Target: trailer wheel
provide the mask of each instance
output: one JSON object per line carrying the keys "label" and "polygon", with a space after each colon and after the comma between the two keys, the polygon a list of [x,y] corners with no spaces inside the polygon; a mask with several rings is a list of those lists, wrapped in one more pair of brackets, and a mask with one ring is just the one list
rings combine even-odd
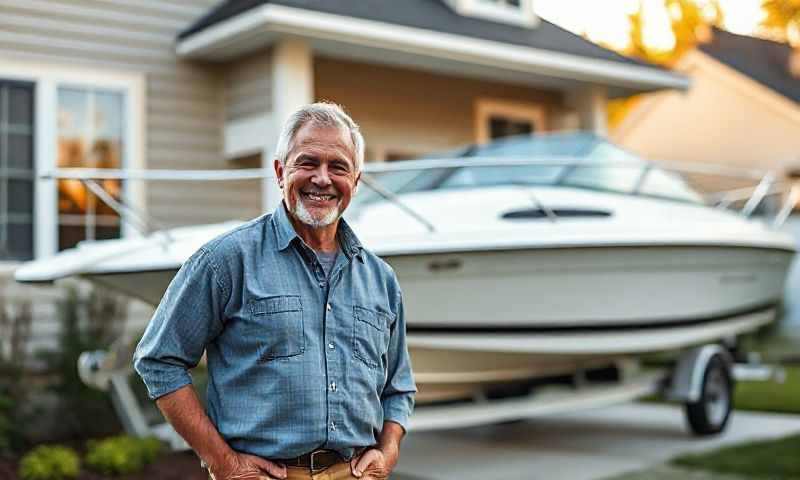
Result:
{"label": "trailer wheel", "polygon": [[715,434],[721,432],[725,427],[732,409],[732,403],[733,381],[727,364],[719,354],[714,354],[709,360],[704,371],[700,397],[697,402],[686,402],[686,413],[689,425],[693,433],[699,436]]}

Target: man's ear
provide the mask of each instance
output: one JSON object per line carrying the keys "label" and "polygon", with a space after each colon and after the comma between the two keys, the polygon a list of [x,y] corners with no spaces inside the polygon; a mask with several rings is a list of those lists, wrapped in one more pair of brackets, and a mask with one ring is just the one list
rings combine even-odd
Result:
{"label": "man's ear", "polygon": [[357,174],[354,185],[353,191],[353,195],[355,195],[358,193],[358,189],[360,184],[361,173],[360,170]]}
{"label": "man's ear", "polygon": [[283,184],[283,171],[284,167],[282,163],[277,159],[275,159],[274,162],[274,168],[277,182],[280,188],[282,189],[284,185]]}

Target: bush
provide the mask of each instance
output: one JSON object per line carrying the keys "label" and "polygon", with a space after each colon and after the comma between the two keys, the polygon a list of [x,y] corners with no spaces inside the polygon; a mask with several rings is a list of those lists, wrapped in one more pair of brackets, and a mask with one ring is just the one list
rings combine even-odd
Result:
{"label": "bush", "polygon": [[11,398],[4,395],[2,389],[0,389],[0,455],[4,455],[10,453],[12,444],[12,440],[11,438],[13,434],[12,417],[11,413],[13,409],[14,404]]}
{"label": "bush", "polygon": [[61,326],[58,349],[38,352],[50,372],[56,374],[57,381],[48,385],[48,390],[56,395],[59,400],[54,413],[59,422],[51,431],[53,438],[97,437],[117,434],[122,430],[109,395],[105,392],[87,386],[80,379],[77,368],[77,360],[82,352],[107,348],[121,333],[122,323],[117,319],[123,310],[121,297],[113,295],[97,287],[92,288],[88,297],[75,283],[66,283],[63,287],[63,297],[59,302],[58,308]]}
{"label": "bush", "polygon": [[92,470],[107,475],[132,473],[141,470],[145,465],[154,461],[162,448],[161,442],[154,438],[139,439],[122,435],[98,441],[90,440],[87,444],[86,465]]}
{"label": "bush", "polygon": [[38,446],[21,459],[19,470],[20,476],[25,480],[60,480],[74,478],[78,475],[80,467],[80,461],[76,452],[68,447],[58,446]]}

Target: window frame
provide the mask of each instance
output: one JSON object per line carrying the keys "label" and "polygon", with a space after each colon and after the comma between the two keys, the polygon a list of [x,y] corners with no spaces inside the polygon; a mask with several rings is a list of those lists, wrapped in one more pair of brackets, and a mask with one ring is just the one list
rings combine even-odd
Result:
{"label": "window frame", "polygon": [[[0,78],[11,80],[30,82],[34,84],[34,169],[36,176],[55,170],[57,159],[57,144],[58,88],[65,87],[119,91],[123,96],[125,120],[122,170],[144,169],[146,99],[145,98],[145,74],[115,71],[103,68],[92,68],[66,64],[33,62],[10,59],[0,59]],[[58,221],[57,182],[52,179],[37,178],[34,183],[34,259],[44,258],[58,253]],[[122,194],[128,205],[139,211],[145,211],[146,187],[143,181],[124,181]],[[120,238],[132,238],[142,236],[130,223],[122,221]]]}
{"label": "window frame", "polygon": [[535,103],[519,102],[489,98],[480,98],[475,101],[475,113],[474,136],[476,143],[481,144],[485,144],[491,141],[490,132],[490,119],[494,116],[501,116],[516,120],[527,121],[531,122],[533,126],[532,133],[533,134],[547,130],[547,117],[544,105]]}
{"label": "window frame", "polygon": [[491,20],[516,25],[520,25],[533,28],[539,24],[539,17],[534,13],[533,6],[533,0],[519,0],[520,5],[517,7],[508,4],[507,0],[488,1],[486,0],[455,0],[457,3],[457,10],[463,15],[482,17]]}
{"label": "window frame", "polygon": [[[26,134],[30,135],[30,144],[31,165],[30,169],[9,168],[7,156],[5,163],[0,166],[0,172],[6,174],[5,178],[0,177],[0,181],[3,185],[0,189],[4,203],[0,217],[4,222],[0,228],[6,228],[5,235],[10,235],[10,227],[12,223],[19,225],[19,220],[13,220],[14,217],[18,218],[26,213],[11,213],[10,208],[10,186],[13,180],[31,181],[31,207],[29,212],[30,218],[28,222],[31,229],[31,255],[33,255],[33,244],[36,233],[35,228],[35,210],[33,204],[35,177],[35,166],[34,162],[35,148],[34,142],[35,138],[35,113],[34,109],[35,85],[31,82],[17,80],[0,77],[0,95],[3,95],[4,88],[19,88],[30,89],[31,99],[30,123],[29,121],[30,131]],[[3,123],[3,112],[0,110],[0,135],[4,134],[1,130],[5,127],[8,140],[12,134],[11,123]],[[21,260],[4,255],[0,258],[0,262],[15,262]],[[0,109],[4,102],[0,98]],[[0,152],[1,159],[4,152]],[[11,147],[8,143],[7,149]]]}

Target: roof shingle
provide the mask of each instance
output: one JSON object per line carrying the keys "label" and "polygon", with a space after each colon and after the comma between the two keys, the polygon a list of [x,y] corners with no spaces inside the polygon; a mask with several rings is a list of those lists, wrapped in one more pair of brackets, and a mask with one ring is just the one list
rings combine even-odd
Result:
{"label": "roof shingle", "polygon": [[701,51],[782,95],[796,102],[800,102],[800,79],[792,75],[789,68],[789,62],[792,49],[788,44],[747,36],[738,35],[719,29],[714,29],[712,41],[699,47]]}
{"label": "roof shingle", "polygon": [[657,66],[613,52],[544,20],[535,29],[495,22],[478,18],[461,16],[454,11],[441,0],[234,0],[226,0],[178,35],[178,39],[182,40],[223,21],[265,4],[273,4],[382,22],[522,46],[564,53],[596,59],[661,69]]}

